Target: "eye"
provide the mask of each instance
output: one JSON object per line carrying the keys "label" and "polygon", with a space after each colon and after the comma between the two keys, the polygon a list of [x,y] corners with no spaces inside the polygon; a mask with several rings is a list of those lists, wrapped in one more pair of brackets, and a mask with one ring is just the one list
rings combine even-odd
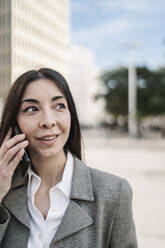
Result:
{"label": "eye", "polygon": [[34,112],[38,110],[37,107],[33,106],[28,106],[30,107],[26,107],[23,111],[24,112],[31,112],[29,113]]}
{"label": "eye", "polygon": [[56,108],[59,110],[64,109],[66,108],[65,104],[61,103],[57,104]]}

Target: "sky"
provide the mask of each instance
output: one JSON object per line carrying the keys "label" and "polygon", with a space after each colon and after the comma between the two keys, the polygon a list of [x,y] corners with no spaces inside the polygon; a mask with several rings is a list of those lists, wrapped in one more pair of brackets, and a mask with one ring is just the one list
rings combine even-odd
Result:
{"label": "sky", "polygon": [[81,45],[93,51],[96,65],[102,69],[111,69],[123,65],[127,66],[129,62],[130,49],[128,48],[127,44],[133,44],[134,61],[136,65],[145,65],[152,69],[155,69],[165,65],[165,0],[71,0],[71,40],[73,44]]}

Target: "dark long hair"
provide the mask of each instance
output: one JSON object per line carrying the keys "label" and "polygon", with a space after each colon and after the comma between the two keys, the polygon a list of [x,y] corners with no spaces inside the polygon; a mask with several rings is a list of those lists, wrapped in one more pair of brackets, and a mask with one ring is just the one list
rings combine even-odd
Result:
{"label": "dark long hair", "polygon": [[73,154],[80,159],[82,159],[81,150],[81,134],[79,122],[75,105],[72,95],[66,80],[60,73],[52,69],[46,68],[42,68],[38,70],[32,70],[28,71],[23,74],[18,78],[16,80],[10,89],[4,105],[4,108],[2,114],[0,132],[0,147],[7,133],[10,128],[15,126],[17,122],[17,118],[21,103],[22,98],[26,88],[29,83],[33,81],[38,80],[42,78],[48,79],[54,82],[60,89],[66,98],[71,117],[71,124],[70,133],[67,141],[63,149],[69,150]]}

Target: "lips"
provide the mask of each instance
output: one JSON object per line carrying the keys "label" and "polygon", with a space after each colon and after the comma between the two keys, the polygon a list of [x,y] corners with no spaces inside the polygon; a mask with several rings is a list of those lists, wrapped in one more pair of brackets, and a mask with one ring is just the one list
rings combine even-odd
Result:
{"label": "lips", "polygon": [[46,140],[47,141],[52,140],[56,138],[56,136],[54,136],[50,137],[40,138],[40,140]]}
{"label": "lips", "polygon": [[50,141],[58,137],[60,135],[58,134],[52,134],[50,135],[46,135],[39,138],[37,139],[41,140]]}
{"label": "lips", "polygon": [[49,135],[46,135],[39,138],[38,139],[41,143],[46,144],[51,144],[55,142],[56,142],[56,140],[59,135],[60,134],[53,134]]}

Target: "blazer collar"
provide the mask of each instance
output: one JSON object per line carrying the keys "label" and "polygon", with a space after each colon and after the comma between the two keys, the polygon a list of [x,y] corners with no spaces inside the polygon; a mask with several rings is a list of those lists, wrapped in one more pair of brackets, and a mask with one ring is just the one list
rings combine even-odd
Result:
{"label": "blazer collar", "polygon": [[27,176],[23,177],[20,168],[18,167],[15,172],[13,176],[11,187],[8,193],[4,198],[3,201],[4,206],[22,223],[27,227],[30,229],[30,225],[28,209],[27,194],[26,186],[27,184]]}
{"label": "blazer collar", "polygon": [[[76,199],[81,200],[92,201],[94,200],[93,193],[91,177],[89,169],[82,161],[75,157],[74,158],[74,166],[72,180],[71,199]],[[27,174],[28,173],[22,174],[22,168],[18,167],[15,172],[13,177],[11,186],[11,190],[19,188],[26,185],[28,181],[28,178]]]}
{"label": "blazer collar", "polygon": [[[74,165],[72,181],[71,200],[69,205],[62,220],[54,237],[51,243],[52,244],[77,232],[82,229],[87,227],[93,224],[94,221],[87,211],[88,207],[86,209],[85,205],[87,204],[83,204],[84,200],[86,202],[93,202],[94,200],[93,192],[92,187],[91,177],[89,169],[83,162],[78,159],[74,157]],[[78,202],[82,202],[79,205]]]}
{"label": "blazer collar", "polygon": [[90,172],[88,167],[80,160],[75,157],[74,158],[74,165],[72,181],[71,199],[74,200],[74,199],[81,200],[90,201],[94,201],[92,185]]}
{"label": "blazer collar", "polygon": [[[56,233],[51,243],[53,243],[74,233],[94,223],[92,217],[88,214],[87,210],[83,206],[83,204],[78,204],[76,200],[89,202],[93,202],[94,200],[93,192],[92,187],[91,177],[89,169],[83,162],[78,159],[74,157],[74,165],[72,181],[71,200],[69,205],[62,220]],[[6,196],[3,201],[3,203],[8,210],[22,223],[30,229],[29,215],[28,211],[27,192],[26,188],[28,180],[27,176],[23,177],[20,169],[18,168],[15,173],[13,177],[11,188]]]}

